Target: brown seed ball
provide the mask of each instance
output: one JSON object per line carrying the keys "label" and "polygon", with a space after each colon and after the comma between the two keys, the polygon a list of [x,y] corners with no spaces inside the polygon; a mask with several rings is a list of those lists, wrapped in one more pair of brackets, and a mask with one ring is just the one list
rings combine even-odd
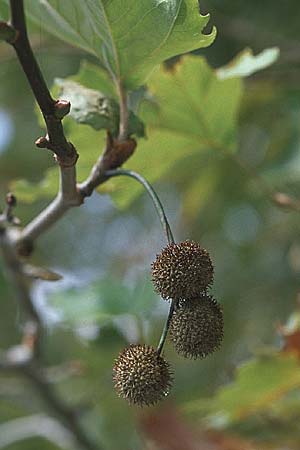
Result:
{"label": "brown seed ball", "polygon": [[212,353],[220,347],[223,337],[223,315],[222,308],[214,298],[204,294],[203,296],[191,299],[187,302],[180,302],[175,309],[170,325],[169,332],[170,338],[174,344],[176,351],[185,357],[194,358],[203,358]]}
{"label": "brown seed ball", "polygon": [[178,244],[169,244],[157,257],[152,266],[152,279],[156,292],[161,295],[164,299],[171,299],[178,300],[192,298],[202,293],[213,281],[213,265],[208,252],[197,243],[190,241],[185,241]]}
{"label": "brown seed ball", "polygon": [[163,357],[162,358],[152,346],[144,345],[132,345],[122,350],[115,362],[113,369],[113,378],[116,391],[119,396],[125,398],[131,404],[136,404],[140,406],[154,404],[164,397],[168,395],[172,382],[172,378],[169,363]]}

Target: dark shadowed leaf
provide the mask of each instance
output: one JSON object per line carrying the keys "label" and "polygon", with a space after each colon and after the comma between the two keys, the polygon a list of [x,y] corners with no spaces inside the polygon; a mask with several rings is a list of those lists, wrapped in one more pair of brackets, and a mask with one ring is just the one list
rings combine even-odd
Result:
{"label": "dark shadowed leaf", "polygon": [[[106,96],[98,90],[86,88],[86,87],[74,81],[60,79],[56,79],[55,82],[59,90],[59,97],[72,103],[71,104],[70,116],[78,123],[90,125],[96,130],[104,129],[110,131],[113,135],[117,135],[119,127],[119,107],[117,102],[112,98]],[[140,137],[144,135],[144,127],[142,122],[131,112],[129,116],[129,133],[134,134]]]}

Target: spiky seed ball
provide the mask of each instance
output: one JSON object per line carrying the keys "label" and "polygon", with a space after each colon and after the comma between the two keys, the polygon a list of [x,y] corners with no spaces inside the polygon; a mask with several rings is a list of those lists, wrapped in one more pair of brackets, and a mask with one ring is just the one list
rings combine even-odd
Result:
{"label": "spiky seed ball", "polygon": [[172,378],[169,363],[163,357],[162,358],[152,346],[144,345],[130,345],[121,352],[115,362],[113,370],[113,378],[116,391],[119,396],[124,398],[131,404],[136,404],[140,406],[154,404],[164,397],[168,395],[172,382]]}
{"label": "spiky seed ball", "polygon": [[213,297],[206,295],[201,295],[203,296],[191,299],[187,302],[180,302],[176,308],[170,323],[169,334],[177,352],[185,357],[194,358],[203,358],[215,351],[220,347],[223,337],[223,315],[222,308]]}
{"label": "spiky seed ball", "polygon": [[156,292],[161,295],[164,299],[172,299],[176,300],[192,298],[200,294],[213,282],[213,265],[209,253],[198,244],[192,241],[185,241],[178,244],[170,244],[158,255],[152,266],[152,279]]}

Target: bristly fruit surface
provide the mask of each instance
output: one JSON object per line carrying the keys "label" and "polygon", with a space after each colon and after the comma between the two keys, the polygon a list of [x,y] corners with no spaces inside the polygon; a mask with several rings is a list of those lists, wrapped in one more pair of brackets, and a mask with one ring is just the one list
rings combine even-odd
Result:
{"label": "bristly fruit surface", "polygon": [[163,299],[170,299],[179,300],[192,298],[201,294],[212,284],[214,269],[209,253],[197,243],[190,241],[185,241],[177,244],[170,244],[160,253],[152,264],[152,279],[156,292],[161,295]]}
{"label": "bristly fruit surface", "polygon": [[144,345],[132,345],[122,350],[115,362],[113,369],[113,378],[116,391],[119,396],[124,398],[131,404],[135,404],[141,406],[154,404],[168,395],[172,382],[172,378],[169,363],[163,357],[162,358],[152,346]]}
{"label": "bristly fruit surface", "polygon": [[206,295],[195,298],[186,302],[182,301],[175,309],[170,325],[169,332],[170,338],[174,345],[177,352],[185,357],[192,358],[203,358],[217,350],[220,346],[223,338],[223,328],[224,328],[222,308],[213,297]]}

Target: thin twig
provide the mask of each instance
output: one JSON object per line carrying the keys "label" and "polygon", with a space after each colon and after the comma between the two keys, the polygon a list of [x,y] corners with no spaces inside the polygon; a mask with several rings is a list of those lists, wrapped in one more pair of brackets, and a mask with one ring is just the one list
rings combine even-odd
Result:
{"label": "thin twig", "polygon": [[54,223],[68,210],[70,206],[79,205],[82,203],[81,198],[76,188],[76,173],[75,166],[78,155],[73,145],[66,140],[62,124],[62,118],[70,111],[70,103],[63,101],[55,101],[51,95],[32,50],[28,37],[25,17],[23,0],[10,0],[11,16],[11,25],[17,32],[15,41],[10,42],[13,46],[42,113],[47,127],[47,135],[38,139],[35,144],[41,148],[47,148],[53,151],[55,154],[60,166],[60,190],[54,201],[37,217],[25,228],[21,238],[20,235],[14,242],[19,243],[22,241],[31,241],[37,237]]}
{"label": "thin twig", "polygon": [[118,86],[119,99],[120,109],[120,113],[119,134],[119,140],[122,141],[126,140],[128,137],[129,114],[128,108],[128,104],[127,93],[123,86],[120,83]]}
{"label": "thin twig", "polygon": [[85,431],[80,422],[79,411],[67,405],[54,388],[51,383],[49,383],[42,367],[39,364],[35,357],[30,360],[26,361],[23,363],[16,360],[15,362],[10,358],[2,358],[0,361],[0,370],[7,372],[16,372],[26,377],[31,382],[33,386],[39,393],[49,408],[55,415],[66,427],[70,432],[80,448],[87,450],[99,450],[103,449],[100,445],[92,440]]}
{"label": "thin twig", "polygon": [[136,140],[129,138],[122,142],[113,138],[108,131],[106,140],[106,144],[103,152],[94,165],[87,179],[77,187],[83,198],[90,196],[97,187],[109,178],[105,175],[108,170],[112,170],[122,166],[133,153],[136,147]]}
{"label": "thin twig", "polygon": [[76,170],[75,166],[67,167],[60,167],[60,186],[59,191],[56,197],[49,205],[46,209],[45,209],[26,226],[17,236],[16,240],[19,244],[23,241],[33,241],[60,219],[72,206],[80,206],[82,203],[82,198],[76,187]]}
{"label": "thin twig", "polygon": [[169,312],[161,335],[157,349],[157,353],[160,355],[163,349],[168,333],[171,320],[172,319],[176,304],[174,300],[172,300],[169,310]]}
{"label": "thin twig", "polygon": [[77,442],[76,442],[72,433],[56,420],[50,417],[40,414],[36,414],[30,416],[13,419],[5,423],[0,424],[0,449],[5,448],[16,443],[17,442],[32,438],[34,436],[41,437],[51,442],[60,448],[74,450],[74,448],[78,449]]}
{"label": "thin twig", "polygon": [[99,450],[102,448],[92,441],[81,425],[78,417],[78,413],[64,402],[56,392],[50,383],[48,383],[42,371],[38,366],[32,364],[24,367],[22,370],[25,375],[33,384],[47,404],[55,414],[67,427],[72,433],[81,447],[87,450]]}
{"label": "thin twig", "polygon": [[[115,170],[109,170],[105,172],[105,176],[109,178],[116,176],[127,176],[132,178],[139,182],[145,189],[149,195],[155,207],[168,242],[168,244],[174,244],[174,238],[167,218],[162,204],[157,194],[154,189],[147,180],[137,173],[133,171],[122,169]],[[157,349],[157,353],[161,354],[167,337],[170,324],[176,305],[176,301],[172,300],[169,310],[167,318],[161,335]]]}
{"label": "thin twig", "polygon": [[23,0],[10,0],[11,16],[11,25],[17,31],[16,39],[11,43],[15,50],[20,63],[26,76],[44,117],[47,128],[47,137],[40,139],[37,143],[38,146],[50,149],[57,155],[59,162],[63,165],[73,165],[76,163],[78,156],[76,151],[72,144],[68,142],[64,134],[61,118],[70,111],[70,105],[66,102],[57,102],[52,98],[38,64],[34,55],[28,38],[25,17]]}
{"label": "thin twig", "polygon": [[115,170],[109,170],[105,172],[105,177],[109,178],[117,176],[127,176],[132,178],[138,181],[145,189],[151,198],[155,207],[167,239],[169,244],[174,243],[174,238],[167,218],[162,204],[158,196],[153,188],[148,181],[139,174],[133,171],[129,170],[121,169]]}
{"label": "thin twig", "polygon": [[7,269],[16,291],[17,296],[22,307],[26,310],[31,321],[36,325],[34,350],[37,355],[40,351],[40,341],[42,329],[42,324],[38,313],[32,301],[30,294],[30,288],[27,279],[22,269],[22,265],[16,253],[15,247],[12,243],[7,234],[6,230],[2,230],[0,233],[0,246]]}
{"label": "thin twig", "polygon": [[97,187],[109,178],[104,175],[108,169],[113,169],[121,165],[131,156],[135,149],[136,145],[136,140],[129,138],[123,142],[113,139],[108,132],[105,149],[93,167],[89,176],[84,182],[76,186],[76,171],[75,166],[69,167],[60,166],[60,189],[56,198],[50,203],[48,207],[44,210],[35,218],[19,233],[12,237],[15,243],[19,245],[23,242],[32,241],[39,237],[43,232],[47,230],[63,216],[71,207],[80,206],[83,202],[85,197],[89,197]]}
{"label": "thin twig", "polygon": [[[81,204],[83,199],[77,190],[75,166],[78,156],[74,146],[66,139],[62,124],[62,119],[70,111],[70,103],[62,100],[56,101],[52,98],[32,50],[28,37],[25,17],[23,0],[10,0],[11,20],[11,26],[16,32],[14,38],[8,41],[14,48],[20,63],[27,78],[44,118],[47,129],[47,135],[38,139],[35,144],[41,148],[47,148],[53,151],[60,166],[60,188],[56,199],[35,219],[25,229],[23,235],[23,242],[32,241],[62,216],[69,207]],[[0,244],[5,261],[10,273],[21,303],[26,307],[31,319],[36,326],[36,342],[32,343],[33,351],[26,354],[26,347],[29,343],[25,341],[20,346],[7,352],[0,365],[1,369],[16,370],[26,375],[32,382],[55,413],[67,426],[80,446],[86,450],[95,450],[100,447],[93,443],[82,427],[75,411],[68,406],[64,402],[49,383],[43,373],[43,369],[39,366],[36,349],[40,342],[40,334],[42,327],[41,320],[32,300],[26,277],[22,269],[22,264],[17,255],[17,250],[18,239],[12,239],[13,233],[5,229],[7,224],[3,223],[0,230]],[[20,362],[17,357],[20,347],[26,358]]]}
{"label": "thin twig", "polygon": [[76,411],[65,404],[57,394],[55,390],[48,381],[38,361],[41,351],[41,342],[42,322],[31,298],[28,284],[25,276],[22,270],[22,265],[17,256],[15,249],[10,240],[6,235],[6,231],[2,230],[0,234],[0,247],[11,276],[14,285],[21,304],[26,308],[31,320],[30,325],[30,330],[25,331],[24,339],[22,344],[7,351],[0,361],[0,370],[9,371],[15,371],[27,376],[43,397],[51,409],[65,424],[72,433],[74,437],[82,448],[86,450],[96,450],[101,448],[92,442],[82,427],[78,417]]}

